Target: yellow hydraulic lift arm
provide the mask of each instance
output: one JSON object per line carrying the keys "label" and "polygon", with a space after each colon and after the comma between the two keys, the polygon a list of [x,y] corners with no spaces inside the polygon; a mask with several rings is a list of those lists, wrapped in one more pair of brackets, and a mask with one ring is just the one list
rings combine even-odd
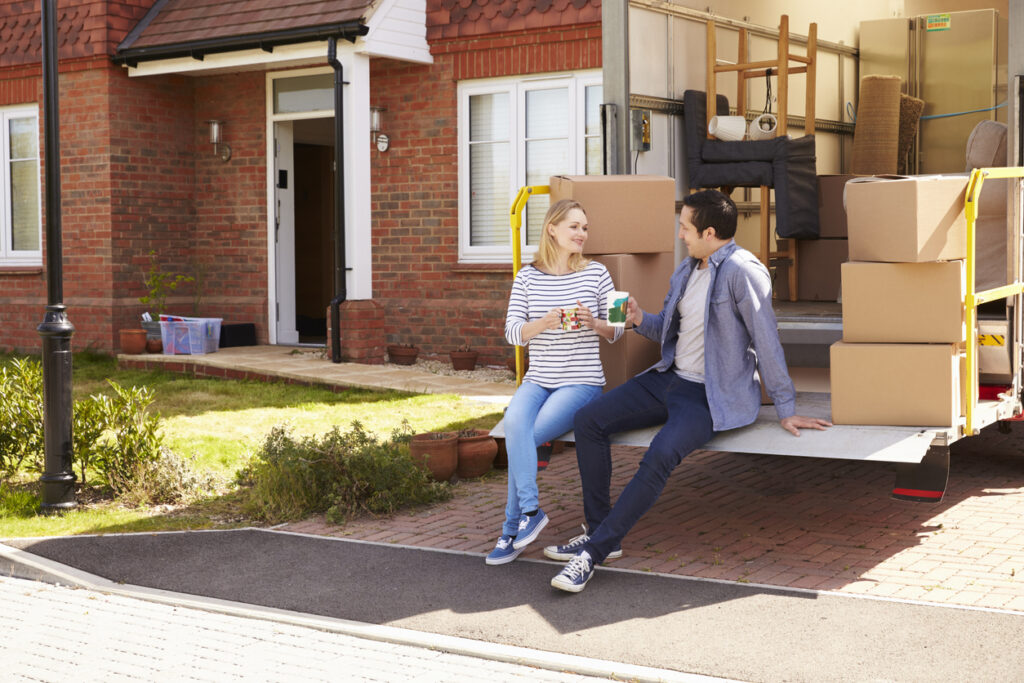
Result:
{"label": "yellow hydraulic lift arm", "polygon": [[[521,241],[522,213],[530,196],[550,193],[550,185],[536,185],[534,186],[524,186],[520,188],[512,204],[510,212],[510,223],[512,235],[513,259],[513,279],[522,266]],[[521,384],[525,371],[525,347],[516,345],[515,350],[516,382],[517,387]]]}
{"label": "yellow hydraulic lift arm", "polygon": [[[987,302],[1016,296],[1013,315],[1018,319],[1024,311],[1021,295],[1024,291],[1019,255],[1021,248],[1020,208],[1015,200],[1015,208],[1012,214],[1014,225],[1013,251],[1009,255],[1013,262],[1014,281],[1003,286],[979,292],[975,292],[976,252],[976,222],[978,215],[978,202],[985,179],[1014,179],[1015,196],[1020,197],[1021,181],[1024,176],[1024,168],[1020,167],[977,168],[972,171],[966,191],[965,210],[967,229],[966,239],[967,244],[965,310],[967,338],[966,359],[966,379],[964,388],[965,414],[964,436],[971,436],[979,433],[974,424],[979,392],[978,379],[978,347],[977,306]],[[1013,397],[1020,396],[1020,330],[1014,321],[1013,372]]]}

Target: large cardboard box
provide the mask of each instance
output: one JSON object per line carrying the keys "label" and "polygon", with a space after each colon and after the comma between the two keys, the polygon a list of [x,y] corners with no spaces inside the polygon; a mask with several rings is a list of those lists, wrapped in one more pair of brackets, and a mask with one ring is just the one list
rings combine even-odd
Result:
{"label": "large cardboard box", "polygon": [[[816,240],[797,240],[798,282],[798,301],[837,301],[840,295],[841,265],[848,259],[848,241],[844,239],[820,239]],[[773,285],[776,299],[788,301],[789,295],[788,272],[789,267],[788,263],[777,267]],[[780,249],[785,249],[787,240],[780,240]]]}
{"label": "large cardboard box", "polygon": [[605,176],[590,175],[586,176],[551,176],[550,181],[550,198],[552,203],[564,198],[575,199],[582,204],[589,220],[589,233],[585,248],[585,254],[626,254],[674,252],[675,236],[678,231],[675,207],[675,181],[671,177],[643,175],[613,175]]}
{"label": "large cardboard box", "polygon": [[[629,292],[646,312],[656,313],[661,310],[676,263],[672,253],[655,253],[651,254],[614,254],[594,256],[595,260],[601,262],[607,268],[617,290]],[[616,387],[657,362],[660,357],[660,346],[632,330],[626,330],[617,342],[610,344],[602,340],[600,346],[600,354],[606,378],[606,390]]]}
{"label": "large cardboard box", "polygon": [[837,342],[830,347],[831,363],[830,372],[832,421],[836,424],[897,425],[952,427],[960,416],[961,356],[956,344],[882,344]]}
{"label": "large cardboard box", "polygon": [[844,188],[847,181],[859,176],[844,174],[842,175],[818,175],[818,182],[819,236],[823,238],[847,238],[847,220],[844,202]]}
{"label": "large cardboard box", "polygon": [[849,242],[849,259],[855,261],[905,262],[923,262],[962,259],[966,258],[966,223],[964,205],[968,176],[883,176],[858,179],[845,185]]}
{"label": "large cardboard box", "polygon": [[843,342],[959,343],[966,339],[964,307],[965,281],[965,261],[922,263],[889,263],[849,262],[842,265],[842,288]]}

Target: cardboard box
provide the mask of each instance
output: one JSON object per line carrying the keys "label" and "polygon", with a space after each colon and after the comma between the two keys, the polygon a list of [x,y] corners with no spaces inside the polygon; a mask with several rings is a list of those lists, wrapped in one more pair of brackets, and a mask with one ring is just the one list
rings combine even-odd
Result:
{"label": "cardboard box", "polygon": [[882,344],[837,342],[830,347],[831,363],[830,372],[832,421],[836,424],[893,425],[953,427],[961,414],[961,355],[955,344]]}
{"label": "cardboard box", "polygon": [[[798,282],[798,301],[837,301],[840,295],[841,265],[848,259],[848,241],[844,239],[821,239],[817,240],[797,240]],[[777,267],[773,285],[776,299],[785,300],[789,299],[788,263]],[[780,250],[785,248],[785,241],[780,240]]]}
{"label": "cardboard box", "polygon": [[[676,263],[672,253],[656,253],[652,254],[612,254],[595,256],[594,260],[601,262],[607,268],[617,290],[629,292],[646,312],[656,313],[661,310]],[[660,346],[631,330],[626,330],[621,338],[613,345],[601,340],[600,353],[606,379],[606,390],[616,387],[657,362],[660,357]]]}
{"label": "cardboard box", "polygon": [[671,177],[643,175],[614,175],[604,176],[591,175],[587,176],[551,176],[550,181],[550,199],[552,203],[564,198],[575,199],[581,203],[589,219],[589,235],[585,247],[585,254],[626,254],[675,252],[675,236],[678,231],[675,207],[675,181]]}
{"label": "cardboard box", "polygon": [[844,203],[844,188],[847,181],[859,176],[847,174],[842,175],[818,175],[819,236],[823,238],[847,238],[847,218]]}
{"label": "cardboard box", "polygon": [[964,205],[968,176],[879,176],[859,179],[846,185],[846,206],[849,240],[849,259],[855,261],[904,262],[912,263],[961,259],[966,258],[966,223]]}
{"label": "cardboard box", "polygon": [[843,341],[863,343],[882,342],[923,343],[957,343],[966,340],[964,298],[965,292],[965,261],[949,261],[929,263],[887,263],[849,262],[841,265],[842,289]]}

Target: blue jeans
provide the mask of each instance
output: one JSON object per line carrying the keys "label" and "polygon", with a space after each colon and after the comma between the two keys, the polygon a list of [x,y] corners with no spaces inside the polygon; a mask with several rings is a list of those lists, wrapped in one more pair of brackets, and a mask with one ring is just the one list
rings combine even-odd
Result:
{"label": "blue jeans", "polygon": [[523,513],[538,509],[537,466],[537,446],[558,437],[570,430],[577,410],[600,395],[603,387],[592,385],[572,385],[550,389],[528,382],[523,382],[512,398],[504,416],[504,427],[508,460],[508,494],[503,534],[513,535],[517,534],[519,521]]}
{"label": "blue jeans", "polygon": [[[583,492],[584,512],[590,538],[583,547],[597,563],[602,563],[609,553],[620,546],[625,535],[657,500],[673,470],[686,455],[705,444],[713,435],[713,424],[703,384],[684,380],[670,370],[665,372],[648,372],[634,378],[581,409],[575,419],[576,450]],[[654,437],[635,474],[612,507],[610,503],[610,485],[611,469],[610,436],[619,432],[661,424],[665,425]]]}

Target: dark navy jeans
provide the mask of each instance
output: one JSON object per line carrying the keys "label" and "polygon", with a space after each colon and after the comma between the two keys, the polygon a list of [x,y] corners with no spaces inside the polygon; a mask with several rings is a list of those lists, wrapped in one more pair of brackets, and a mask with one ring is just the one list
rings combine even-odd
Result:
{"label": "dark navy jeans", "polygon": [[[623,538],[659,497],[672,471],[686,455],[704,445],[713,435],[713,424],[703,384],[685,380],[670,370],[665,372],[650,371],[634,378],[581,408],[575,415],[576,450],[583,491],[584,512],[590,538],[583,547],[598,564],[613,550],[620,547]],[[661,424],[665,425],[654,437],[635,474],[612,507],[610,501],[610,485],[611,467],[610,438],[615,433]]]}

